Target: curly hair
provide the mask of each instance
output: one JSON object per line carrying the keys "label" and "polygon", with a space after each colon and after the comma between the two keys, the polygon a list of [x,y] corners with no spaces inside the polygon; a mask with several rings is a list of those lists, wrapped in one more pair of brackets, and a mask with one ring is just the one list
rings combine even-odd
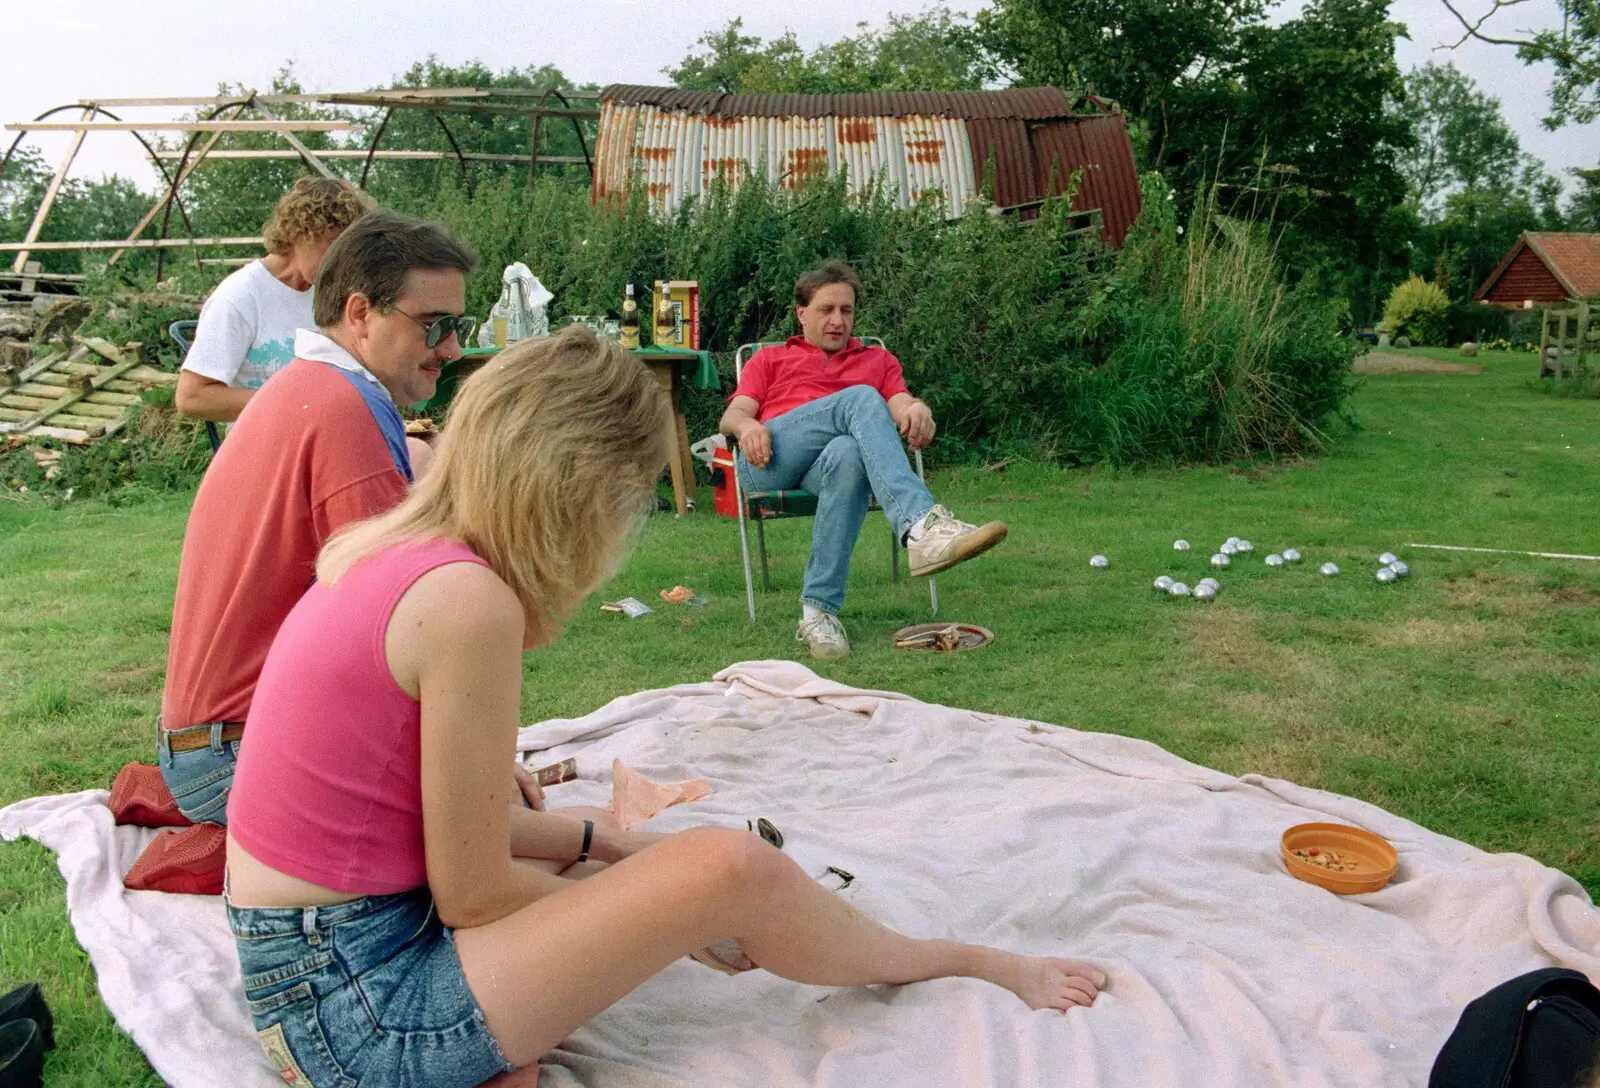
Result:
{"label": "curly hair", "polygon": [[279,200],[272,215],[263,227],[263,240],[268,253],[286,255],[295,244],[311,241],[326,233],[343,230],[376,206],[372,198],[347,181],[320,177],[302,177]]}

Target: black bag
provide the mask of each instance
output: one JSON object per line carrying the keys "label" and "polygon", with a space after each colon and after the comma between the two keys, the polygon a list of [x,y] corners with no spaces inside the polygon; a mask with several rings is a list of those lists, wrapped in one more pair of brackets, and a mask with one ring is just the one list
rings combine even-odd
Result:
{"label": "black bag", "polygon": [[1600,1071],[1600,992],[1579,972],[1557,967],[1530,972],[1501,984],[1468,1004],[1435,1062],[1428,1082],[1429,1088],[1590,1088]]}

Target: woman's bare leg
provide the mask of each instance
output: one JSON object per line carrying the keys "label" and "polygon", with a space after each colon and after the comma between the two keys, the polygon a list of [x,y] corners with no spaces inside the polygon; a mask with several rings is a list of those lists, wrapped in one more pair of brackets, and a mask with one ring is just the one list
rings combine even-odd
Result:
{"label": "woman's bare leg", "polygon": [[1024,957],[990,948],[940,940],[915,940],[882,926],[820,886],[784,855],[745,831],[698,829],[683,833],[544,898],[497,922],[454,933],[467,981],[504,1053],[518,1066],[534,1062],[583,1023],[678,958],[717,941],[736,937],[749,957],[766,970],[797,981],[822,985],[898,984],[949,976],[977,977],[1009,989],[1034,1008],[1062,1009],[1092,1003],[1105,977],[1091,966],[1060,959]]}

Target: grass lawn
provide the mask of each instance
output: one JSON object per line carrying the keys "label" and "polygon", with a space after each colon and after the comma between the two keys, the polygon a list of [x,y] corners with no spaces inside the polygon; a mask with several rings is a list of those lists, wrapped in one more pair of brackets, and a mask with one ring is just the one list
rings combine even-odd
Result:
{"label": "grass lawn", "polygon": [[[1413,541],[1600,555],[1600,401],[1545,396],[1532,384],[1533,356],[1489,354],[1482,374],[1388,374],[1364,378],[1352,405],[1359,424],[1325,455],[1299,463],[1121,472],[1012,465],[1004,473],[966,469],[937,474],[935,493],[966,520],[1006,519],[1013,535],[996,553],[940,577],[941,616],[990,626],[997,641],[977,654],[921,655],[889,648],[891,631],[928,617],[925,585],[890,585],[882,516],[871,516],[857,554],[845,618],[857,650],[849,661],[818,670],[849,684],[899,690],[932,701],[1149,739],[1184,757],[1230,773],[1259,772],[1359,797],[1488,850],[1524,852],[1600,890],[1600,563],[1409,549]],[[177,494],[126,507],[0,500],[0,801],[106,785],[125,760],[150,759],[175,571],[190,496]],[[527,658],[523,720],[583,714],[622,693],[702,679],[734,660],[796,656],[793,631],[810,522],[779,522],[768,533],[779,592],[759,597],[756,627],[745,616],[736,526],[706,514],[652,519],[608,598],[632,595],[660,606],[655,614],[633,621],[586,606],[561,644]],[[60,1044],[47,1070],[54,1088],[159,1083],[98,1001],[93,974],[67,926],[62,885],[49,852],[25,842],[0,847],[0,987],[39,977],[56,1011]],[[1222,576],[1223,595],[1211,606],[1157,596],[1148,586],[1163,571],[1196,582],[1216,544],[1231,534],[1251,538],[1258,550]],[[1412,579],[1389,588],[1373,583],[1374,556],[1389,549],[1412,564]],[[702,611],[662,604],[656,591],[683,582],[711,599]],[[1273,572],[1259,560],[1284,545],[1304,551],[1305,564]],[[1346,571],[1339,579],[1318,578],[1316,566],[1331,559]],[[1095,552],[1111,557],[1108,571],[1087,566]],[[1188,554],[1171,550],[1178,536],[1196,544]]]}

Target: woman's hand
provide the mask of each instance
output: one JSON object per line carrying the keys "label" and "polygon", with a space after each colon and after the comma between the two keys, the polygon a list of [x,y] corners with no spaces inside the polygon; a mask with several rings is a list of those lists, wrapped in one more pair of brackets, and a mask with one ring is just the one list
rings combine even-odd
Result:
{"label": "woman's hand", "polygon": [[546,811],[545,797],[536,777],[519,763],[513,762],[513,775],[517,788],[532,810],[541,812]]}

